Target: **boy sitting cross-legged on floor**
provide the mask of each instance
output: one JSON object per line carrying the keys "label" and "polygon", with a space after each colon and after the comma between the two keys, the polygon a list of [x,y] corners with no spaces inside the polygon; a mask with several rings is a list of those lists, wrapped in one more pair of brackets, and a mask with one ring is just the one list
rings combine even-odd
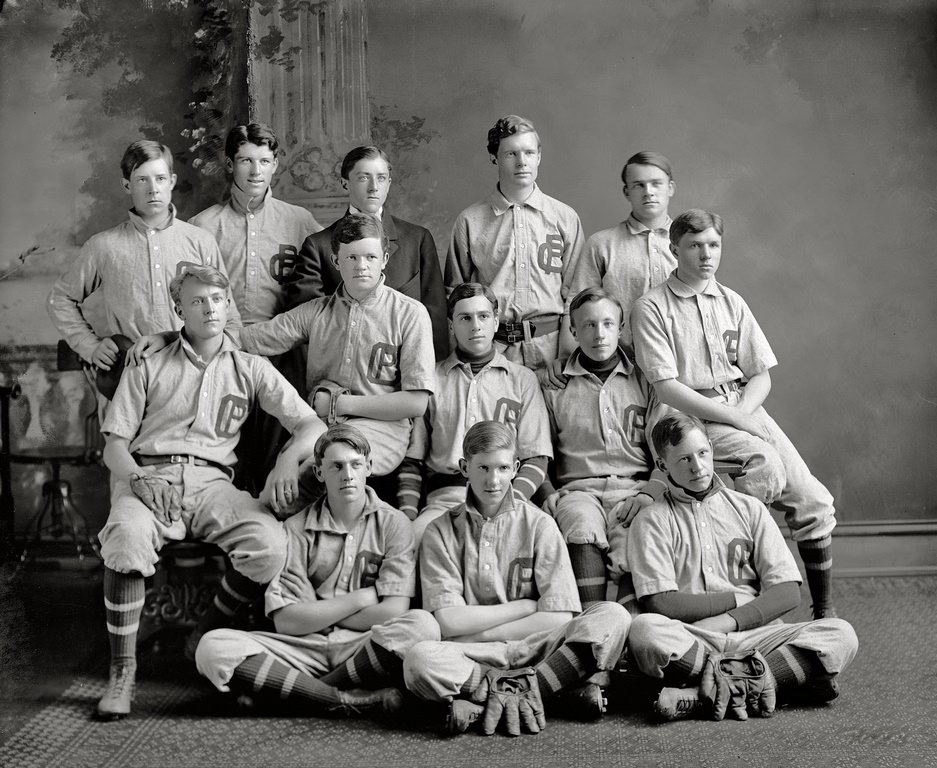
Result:
{"label": "boy sitting cross-legged on floor", "polygon": [[781,623],[778,618],[800,603],[800,574],[778,527],[761,501],[727,488],[713,471],[713,449],[703,424],[695,417],[677,412],[660,420],[651,432],[661,468],[668,473],[668,489],[658,502],[640,511],[631,527],[628,555],[637,594],[647,612],[634,618],[628,643],[639,670],[672,686],[692,686],[686,689],[664,688],[655,707],[659,715],[667,719],[705,712],[720,720],[728,713],[742,720],[749,714],[770,717],[777,704],[830,701],[838,695],[837,675],[854,659],[858,642],[852,626],[842,619],[830,618],[794,624]]}
{"label": "boy sitting cross-legged on floor", "polygon": [[460,469],[469,482],[466,500],[429,524],[419,549],[423,606],[434,613],[444,640],[415,644],[404,660],[406,687],[423,699],[450,703],[449,729],[461,733],[480,721],[482,733],[491,735],[503,719],[508,734],[536,733],[544,727],[543,699],[565,691],[572,694],[578,718],[595,719],[605,711],[600,687],[587,679],[597,672],[610,670],[620,658],[630,623],[628,611],[613,602],[598,603],[582,613],[566,546],[554,520],[541,510],[515,496],[510,485],[517,468],[514,431],[500,422],[487,421],[474,425],[465,435]]}
{"label": "boy sitting cross-legged on floor", "polygon": [[204,635],[196,652],[197,669],[221,691],[233,690],[258,698],[258,705],[280,703],[299,715],[349,715],[375,709],[388,713],[400,708],[401,658],[415,642],[440,638],[438,626],[429,612],[407,609],[414,592],[414,558],[409,520],[400,512],[381,501],[365,483],[371,471],[370,445],[359,430],[348,424],[331,426],[315,445],[315,473],[326,489],[325,495],[286,521],[287,557],[283,570],[270,584],[265,596],[266,610],[275,623],[276,632],[214,631]]}

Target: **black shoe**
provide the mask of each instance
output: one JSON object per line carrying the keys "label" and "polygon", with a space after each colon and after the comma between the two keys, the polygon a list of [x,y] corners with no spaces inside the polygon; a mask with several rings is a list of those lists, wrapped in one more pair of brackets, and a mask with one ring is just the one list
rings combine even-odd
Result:
{"label": "black shoe", "polygon": [[348,717],[354,717],[366,714],[376,713],[380,715],[391,715],[399,711],[403,705],[403,698],[401,692],[395,688],[383,688],[375,690],[351,689],[339,691],[340,704],[330,708],[330,714]]}

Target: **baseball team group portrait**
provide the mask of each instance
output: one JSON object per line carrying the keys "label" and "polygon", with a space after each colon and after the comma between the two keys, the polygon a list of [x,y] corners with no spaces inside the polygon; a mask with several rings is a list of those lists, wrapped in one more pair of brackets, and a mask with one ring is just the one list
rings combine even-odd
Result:
{"label": "baseball team group portrait", "polygon": [[[797,3],[777,10],[748,1],[659,3],[387,0],[120,0],[117,4],[10,0],[0,4],[5,160],[13,178],[37,158],[20,190],[4,181],[3,250],[21,254],[0,266],[3,427],[3,585],[9,693],[25,707],[0,718],[0,756],[71,765],[387,765],[915,765],[937,746],[926,637],[937,625],[937,505],[932,484],[937,410],[934,303],[934,102],[937,11],[922,2]],[[25,88],[8,87],[17,57]]]}

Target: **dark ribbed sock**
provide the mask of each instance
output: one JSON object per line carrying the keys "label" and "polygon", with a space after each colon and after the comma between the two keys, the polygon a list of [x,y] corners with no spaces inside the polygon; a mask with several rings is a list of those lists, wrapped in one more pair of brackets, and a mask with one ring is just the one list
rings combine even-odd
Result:
{"label": "dark ribbed sock", "polygon": [[626,572],[621,575],[618,585],[616,596],[616,602],[624,606],[633,617],[641,613],[632,577],[630,573]]}
{"label": "dark ribbed sock", "polygon": [[232,568],[228,568],[217,588],[211,603],[198,622],[198,633],[203,634],[211,629],[229,626],[234,616],[241,607],[251,603],[263,595],[266,585],[258,583],[248,578]]}
{"label": "dark ribbed sock", "polygon": [[604,557],[602,552],[595,544],[568,544],[570,558],[583,610],[596,603],[605,599],[606,593],[606,569]]}
{"label": "dark ribbed sock", "polygon": [[806,650],[790,645],[784,645],[766,655],[765,660],[776,681],[778,701],[786,700],[799,688],[813,681],[818,677],[826,674],[825,670],[814,651]]}
{"label": "dark ribbed sock", "polygon": [[388,686],[401,687],[403,683],[402,672],[402,660],[394,653],[386,649],[369,639],[355,654],[341,665],[321,678],[321,681],[340,689],[356,688],[376,689]]}
{"label": "dark ribbed sock", "polygon": [[234,669],[231,684],[232,688],[254,695],[258,694],[272,701],[278,700],[304,704],[313,710],[327,709],[340,704],[339,692],[336,688],[308,674],[291,667],[267,653],[259,653],[249,657]]}
{"label": "dark ribbed sock", "polygon": [[143,576],[136,572],[127,574],[121,573],[105,567],[104,576],[104,597],[108,634],[112,661],[122,660],[133,660],[136,656],[136,640],[144,604],[145,592],[145,581]]}
{"label": "dark ribbed sock", "polygon": [[805,568],[807,582],[812,601],[814,619],[828,616],[833,609],[832,594],[832,540],[830,536],[815,540],[807,540],[798,542],[798,549]]}
{"label": "dark ribbed sock", "polygon": [[706,651],[698,641],[693,641],[692,645],[682,657],[670,661],[668,665],[663,669],[664,681],[666,685],[673,685],[696,684],[701,676],[707,655]]}
{"label": "dark ribbed sock", "polygon": [[544,697],[572,687],[596,671],[596,663],[591,644],[585,643],[571,643],[567,642],[536,666],[537,679],[541,694]]}

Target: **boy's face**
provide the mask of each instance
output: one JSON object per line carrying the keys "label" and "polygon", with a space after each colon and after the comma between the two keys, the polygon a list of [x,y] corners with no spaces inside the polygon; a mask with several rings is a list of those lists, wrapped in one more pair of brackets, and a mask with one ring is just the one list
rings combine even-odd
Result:
{"label": "boy's face", "polygon": [[482,513],[494,512],[498,508],[506,493],[511,492],[512,482],[520,465],[513,450],[499,449],[473,455],[468,461],[460,458],[460,470],[467,479]]}
{"label": "boy's face", "polygon": [[541,155],[538,135],[531,131],[527,131],[513,134],[501,140],[499,146],[497,154],[493,159],[498,168],[499,183],[502,187],[517,188],[532,187],[536,181]]}
{"label": "boy's face", "polygon": [[699,233],[688,232],[681,237],[680,241],[676,246],[671,243],[671,249],[678,262],[678,276],[681,280],[689,285],[699,285],[708,282],[715,274],[720,264],[721,258],[722,237],[711,227]]}
{"label": "boy's face", "polygon": [[355,165],[349,174],[349,178],[343,182],[348,192],[350,204],[360,211],[376,215],[384,205],[391,185],[390,171],[387,162],[380,157],[360,159]]}
{"label": "boy's face", "polygon": [[239,147],[233,161],[228,159],[228,166],[232,173],[234,185],[252,197],[260,197],[266,194],[278,165],[278,159],[268,145],[258,145],[251,142],[244,142]]}
{"label": "boy's face", "polygon": [[167,163],[162,157],[144,162],[132,171],[129,179],[122,179],[122,184],[126,193],[130,195],[134,211],[142,218],[153,221],[161,219],[168,215],[168,209],[171,202],[171,194],[176,182],[176,174],[170,172]]}
{"label": "boy's face", "polygon": [[191,341],[212,339],[223,333],[227,320],[229,301],[227,290],[221,287],[210,285],[193,278],[183,281],[180,292],[180,299],[176,306],[177,312],[184,321],[186,333]]}
{"label": "boy's face", "polygon": [[669,474],[675,484],[689,491],[699,493],[707,490],[712,482],[713,474],[713,464],[712,447],[707,435],[695,428],[688,432],[678,445],[667,447],[659,461],[660,468]]}
{"label": "boy's face", "polygon": [[575,310],[571,330],[583,353],[593,361],[604,362],[617,353],[619,338],[623,324],[619,307],[608,299],[603,298],[596,301],[590,301],[583,304]]}
{"label": "boy's face", "polygon": [[670,200],[675,190],[674,184],[665,171],[653,165],[628,164],[625,174],[624,194],[631,204],[634,217],[643,224],[667,215]]}
{"label": "boy's face", "polygon": [[365,238],[354,242],[340,244],[338,254],[333,256],[333,263],[339,271],[349,294],[355,298],[362,298],[372,291],[378,284],[387,261],[387,255],[384,251],[381,240],[377,238]]}
{"label": "boy's face", "polygon": [[459,348],[472,355],[484,355],[491,349],[494,335],[498,322],[498,317],[494,310],[490,301],[483,296],[475,296],[458,301],[453,308],[452,318],[449,323]]}
{"label": "boy's face", "polygon": [[324,452],[321,464],[315,466],[316,477],[325,485],[328,499],[333,504],[341,503],[346,504],[357,502],[365,498],[366,478],[370,476],[372,463],[370,458],[363,455],[345,442],[336,442],[328,446]]}

